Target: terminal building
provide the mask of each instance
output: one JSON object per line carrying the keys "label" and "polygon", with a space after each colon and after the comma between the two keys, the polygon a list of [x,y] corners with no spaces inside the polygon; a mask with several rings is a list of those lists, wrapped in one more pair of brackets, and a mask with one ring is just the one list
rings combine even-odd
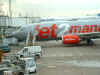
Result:
{"label": "terminal building", "polygon": [[11,18],[7,16],[1,15],[0,16],[0,35],[7,33],[7,34],[11,33],[11,32],[16,30],[17,29],[22,25],[28,25],[26,24],[36,23],[40,22],[40,17],[13,17]]}

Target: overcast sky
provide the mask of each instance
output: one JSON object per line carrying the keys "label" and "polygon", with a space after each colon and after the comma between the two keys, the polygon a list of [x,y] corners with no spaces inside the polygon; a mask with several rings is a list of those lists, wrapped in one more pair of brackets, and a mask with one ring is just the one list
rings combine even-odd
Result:
{"label": "overcast sky", "polygon": [[[18,16],[18,15],[20,12],[23,17],[23,15],[26,16],[24,15],[33,16],[75,16],[86,15],[87,13],[91,13],[89,14],[94,13],[92,14],[100,12],[100,0],[12,0],[12,6],[13,16]],[[0,0],[0,3],[3,3],[4,4],[3,9],[6,13],[5,14],[9,13],[8,12],[8,1],[10,0]]]}

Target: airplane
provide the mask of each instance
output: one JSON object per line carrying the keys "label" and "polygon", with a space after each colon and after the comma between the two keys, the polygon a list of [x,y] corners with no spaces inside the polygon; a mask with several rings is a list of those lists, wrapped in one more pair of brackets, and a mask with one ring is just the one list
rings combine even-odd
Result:
{"label": "airplane", "polygon": [[87,41],[87,44],[93,44],[93,41],[90,39],[95,39],[100,38],[100,19],[92,19],[90,20],[85,20],[69,21],[59,21],[47,22],[35,23],[22,26],[20,29],[12,33],[11,35],[7,36],[7,38],[15,37],[16,38],[20,41],[26,40],[28,33],[30,32],[34,35],[35,33],[36,41],[52,40],[62,40],[62,43],[65,44],[77,44],[81,42],[82,41]]}
{"label": "airplane", "polygon": [[100,19],[100,16],[68,16],[66,17],[48,17],[50,18],[46,17],[42,17],[40,20],[40,22],[47,21],[71,21],[84,20],[91,20],[95,19],[93,20]]}

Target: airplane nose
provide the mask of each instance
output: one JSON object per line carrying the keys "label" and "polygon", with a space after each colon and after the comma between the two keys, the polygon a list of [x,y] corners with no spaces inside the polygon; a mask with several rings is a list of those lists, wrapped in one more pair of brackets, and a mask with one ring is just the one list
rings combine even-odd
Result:
{"label": "airplane nose", "polygon": [[13,32],[8,35],[6,35],[6,38],[10,38],[14,36],[14,35],[17,33]]}
{"label": "airplane nose", "polygon": [[18,39],[22,39],[23,34],[24,36],[23,32],[20,32],[16,31],[18,32],[13,32],[13,33],[7,36],[7,38],[11,38],[14,37]]}
{"label": "airplane nose", "polygon": [[19,39],[23,39],[23,38],[25,35],[25,33],[23,32],[15,32],[14,31],[13,36]]}
{"label": "airplane nose", "polygon": [[8,35],[8,37],[12,37],[16,36],[19,32],[12,32],[12,33]]}

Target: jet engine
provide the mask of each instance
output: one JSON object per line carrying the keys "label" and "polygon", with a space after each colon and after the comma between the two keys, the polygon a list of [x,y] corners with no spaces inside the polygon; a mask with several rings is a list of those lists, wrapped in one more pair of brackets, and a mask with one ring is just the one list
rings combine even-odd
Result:
{"label": "jet engine", "polygon": [[79,37],[76,35],[64,35],[62,38],[63,45],[64,44],[78,44],[79,42]]}

